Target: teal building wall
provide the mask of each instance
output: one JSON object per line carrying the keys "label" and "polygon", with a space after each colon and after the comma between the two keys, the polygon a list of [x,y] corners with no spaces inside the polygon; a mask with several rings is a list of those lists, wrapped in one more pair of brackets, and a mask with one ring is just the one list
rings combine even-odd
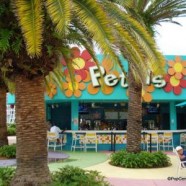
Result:
{"label": "teal building wall", "polygon": [[[78,112],[79,102],[87,102],[85,101],[94,102],[127,102],[128,98],[127,93],[126,94],[127,89],[120,86],[120,82],[114,87],[114,91],[110,94],[106,95],[100,91],[97,94],[93,95],[89,93],[86,89],[81,91],[82,95],[78,98],[74,96],[69,97],[65,96],[64,92],[60,91],[58,87],[57,92],[57,93],[52,99],[46,95],[45,94],[46,108],[47,116],[47,120],[51,120],[51,105],[53,104],[57,105],[58,104],[69,103],[70,105],[69,110],[70,108],[70,114],[69,112],[65,112],[65,108],[61,108],[61,115],[63,115],[63,111],[66,115],[70,116],[70,124],[68,124],[68,128],[70,128],[73,130],[78,130]],[[169,92],[165,92],[163,88],[156,88],[151,94],[153,98],[152,102],[158,103],[169,102],[170,123],[169,129],[173,130],[177,129],[177,111],[176,104],[186,100],[186,88],[182,88],[182,93],[178,95],[174,95],[173,91]],[[15,99],[14,95],[9,94],[8,97],[8,104],[13,104],[15,103]],[[165,56],[166,60],[166,61],[175,60],[175,56],[171,55],[169,56]],[[128,65],[127,61],[125,59],[121,58],[126,71],[127,71]],[[97,55],[97,59],[101,62],[102,62],[104,57],[101,55]],[[186,60],[186,56],[180,56],[182,60]],[[113,65],[115,66],[112,68],[118,69],[117,65]],[[168,66],[168,65],[165,66],[167,72]],[[64,124],[60,123],[61,127]],[[61,117],[57,118],[60,120]],[[56,117],[56,122],[58,121]],[[65,128],[66,124],[63,128]],[[185,76],[184,79],[186,79]]]}

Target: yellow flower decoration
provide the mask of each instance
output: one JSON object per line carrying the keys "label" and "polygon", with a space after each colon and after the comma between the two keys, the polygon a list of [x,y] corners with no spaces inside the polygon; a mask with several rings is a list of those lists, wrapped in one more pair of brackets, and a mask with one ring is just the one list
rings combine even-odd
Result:
{"label": "yellow flower decoration", "polygon": [[57,88],[55,84],[51,83],[49,83],[49,87],[47,91],[47,95],[51,98],[55,97],[53,96],[57,94]]}
{"label": "yellow flower decoration", "polygon": [[75,78],[74,86],[69,76],[66,77],[66,81],[68,82],[64,82],[63,85],[65,91],[65,95],[68,97],[71,97],[73,95],[76,97],[80,97],[82,93],[81,94],[81,90],[84,90],[86,87],[84,83],[80,81],[82,81],[82,80],[80,75],[76,75]]}
{"label": "yellow flower decoration", "polygon": [[182,79],[183,76],[186,75],[186,61],[182,61],[182,60],[178,55],[175,59],[175,61],[169,61],[168,63],[169,67],[168,72],[169,75],[174,76],[174,78],[178,80]]}

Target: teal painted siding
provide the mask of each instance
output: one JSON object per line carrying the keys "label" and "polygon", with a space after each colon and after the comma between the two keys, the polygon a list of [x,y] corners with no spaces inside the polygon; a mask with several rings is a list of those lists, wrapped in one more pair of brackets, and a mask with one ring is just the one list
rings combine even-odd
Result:
{"label": "teal painted siding", "polygon": [[[115,87],[113,93],[109,95],[107,95],[103,94],[100,90],[97,94],[93,95],[89,94],[87,90],[86,92],[86,89],[82,91],[82,96],[78,98],[77,98],[73,96],[69,98],[67,97],[58,89],[58,93],[51,99],[47,96],[45,96],[45,99],[47,103],[56,103],[61,102],[74,100],[83,101],[92,101],[90,100],[99,101],[127,101],[128,99],[127,95],[126,94],[126,88],[122,88],[120,85],[120,81]],[[166,93],[161,87],[160,89],[156,88],[154,92],[150,93],[153,97],[153,101],[158,102],[162,102],[177,101],[178,103],[186,100],[186,88],[184,88],[183,87],[182,92],[180,95],[176,95],[172,92]],[[9,94],[8,97],[8,104],[16,103],[15,102],[15,98],[14,96]],[[171,55],[169,56],[165,56],[166,60],[174,60],[175,58],[175,56]],[[122,58],[123,62],[123,65],[127,71],[128,66],[127,61]],[[98,55],[97,57],[100,62],[103,58],[103,56],[102,55]],[[186,60],[186,56],[182,56],[180,57],[184,60]],[[114,68],[118,68],[116,64]]]}

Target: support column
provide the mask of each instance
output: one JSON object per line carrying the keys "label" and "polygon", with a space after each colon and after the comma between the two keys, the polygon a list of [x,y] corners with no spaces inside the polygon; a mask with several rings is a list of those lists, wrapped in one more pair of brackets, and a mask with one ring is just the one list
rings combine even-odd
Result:
{"label": "support column", "polygon": [[177,130],[177,113],[176,109],[175,102],[170,102],[170,109],[169,107],[170,113],[170,130]]}
{"label": "support column", "polygon": [[79,107],[79,102],[77,100],[73,100],[71,103],[71,130],[78,130],[79,124],[79,115],[78,111]]}

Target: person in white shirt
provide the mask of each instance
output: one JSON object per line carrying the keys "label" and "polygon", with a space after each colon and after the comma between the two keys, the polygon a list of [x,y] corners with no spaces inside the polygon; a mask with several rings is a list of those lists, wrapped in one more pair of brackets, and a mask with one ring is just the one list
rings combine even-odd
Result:
{"label": "person in white shirt", "polygon": [[53,125],[50,129],[50,133],[51,132],[55,133],[57,137],[57,141],[58,143],[62,143],[62,141],[60,141],[59,134],[60,132],[61,134],[62,130],[54,124]]}

